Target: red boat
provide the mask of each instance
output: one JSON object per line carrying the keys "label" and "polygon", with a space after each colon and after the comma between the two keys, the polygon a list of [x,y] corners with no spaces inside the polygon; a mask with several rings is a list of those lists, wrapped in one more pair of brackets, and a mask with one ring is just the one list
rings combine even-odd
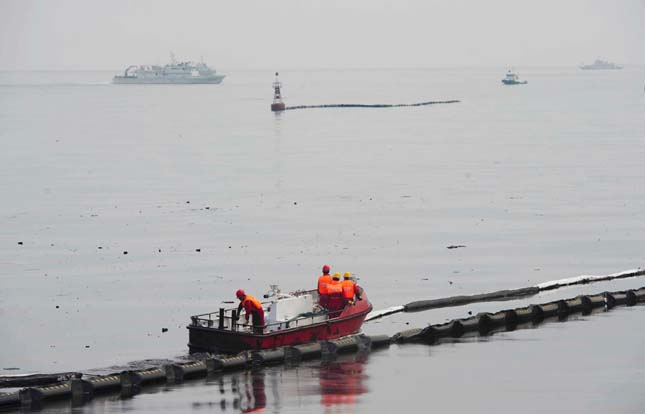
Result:
{"label": "red boat", "polygon": [[246,350],[270,349],[282,346],[289,346],[338,338],[357,333],[360,329],[367,314],[373,309],[363,290],[360,300],[356,300],[354,304],[347,304],[343,309],[331,312],[318,305],[318,294],[316,290],[283,294],[273,285],[271,294],[264,296],[272,300],[263,303],[265,314],[265,323],[262,334],[253,333],[253,327],[249,324],[238,323],[237,309],[228,309],[220,308],[218,312],[214,312],[191,317],[191,324],[187,327],[189,331],[189,351],[193,353],[197,352],[226,353],[231,354]]}

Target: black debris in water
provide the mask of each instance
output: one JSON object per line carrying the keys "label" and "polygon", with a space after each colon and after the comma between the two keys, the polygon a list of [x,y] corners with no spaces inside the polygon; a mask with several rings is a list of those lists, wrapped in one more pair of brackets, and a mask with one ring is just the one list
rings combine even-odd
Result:
{"label": "black debris in water", "polygon": [[201,252],[201,250],[202,249],[198,248],[197,247],[196,252]]}
{"label": "black debris in water", "polygon": [[168,331],[168,328],[162,328],[162,333],[164,333]]}
{"label": "black debris in water", "polygon": [[128,251],[124,251],[123,254],[126,255],[128,254]]}
{"label": "black debris in water", "polygon": [[467,246],[465,245],[449,245],[451,246],[447,246],[447,250],[448,249],[465,248]]}
{"label": "black debris in water", "polygon": [[24,242],[20,241],[16,244],[21,245],[23,245],[23,243]]}

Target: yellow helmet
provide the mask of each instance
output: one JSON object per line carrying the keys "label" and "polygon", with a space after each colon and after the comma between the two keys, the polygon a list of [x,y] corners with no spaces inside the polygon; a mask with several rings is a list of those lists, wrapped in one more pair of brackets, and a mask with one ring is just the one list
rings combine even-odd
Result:
{"label": "yellow helmet", "polygon": [[346,279],[351,279],[351,277],[352,277],[350,272],[345,272],[343,276],[345,280]]}
{"label": "yellow helmet", "polygon": [[340,273],[337,272],[333,274],[332,278],[335,280],[339,280],[340,278]]}

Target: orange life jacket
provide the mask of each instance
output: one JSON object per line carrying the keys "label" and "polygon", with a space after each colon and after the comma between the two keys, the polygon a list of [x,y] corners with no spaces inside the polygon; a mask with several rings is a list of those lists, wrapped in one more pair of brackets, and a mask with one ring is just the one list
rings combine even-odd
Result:
{"label": "orange life jacket", "polygon": [[333,279],[332,278],[329,274],[324,274],[319,277],[318,282],[318,292],[321,296],[322,295],[328,294],[328,285],[332,283]]}
{"label": "orange life jacket", "polygon": [[354,299],[355,291],[355,284],[352,280],[348,279],[344,279],[341,284],[342,288],[342,292],[344,299],[348,300],[352,300]]}
{"label": "orange life jacket", "polygon": [[257,299],[252,296],[247,294],[242,302],[241,301],[240,307],[244,308],[244,309],[248,315],[249,314],[254,311],[263,314],[264,312],[261,304]]}
{"label": "orange life jacket", "polygon": [[327,293],[330,295],[342,295],[342,286],[340,282],[332,279],[332,282],[327,285]]}

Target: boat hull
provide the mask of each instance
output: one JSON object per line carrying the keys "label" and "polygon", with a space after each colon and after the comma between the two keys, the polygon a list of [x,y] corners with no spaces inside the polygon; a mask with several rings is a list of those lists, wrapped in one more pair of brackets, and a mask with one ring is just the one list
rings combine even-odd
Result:
{"label": "boat hull", "polygon": [[605,67],[601,66],[592,66],[586,65],[588,66],[580,66],[580,69],[585,70],[619,70],[624,68],[621,66],[615,65],[617,66],[609,66]]}
{"label": "boat hull", "polygon": [[281,330],[263,334],[255,334],[201,326],[188,325],[189,335],[189,353],[203,352],[231,354],[246,350],[254,350],[269,349],[284,346],[290,346],[339,338],[359,332],[366,316],[372,310],[372,306],[365,296],[362,301],[358,301],[354,306],[347,306],[339,316],[328,320],[301,327]]}
{"label": "boat hull", "polygon": [[157,77],[143,78],[131,76],[116,76],[112,79],[114,84],[217,84],[221,83],[225,76],[223,75],[216,75],[218,76],[206,77],[182,77]]}
{"label": "boat hull", "polygon": [[512,81],[504,79],[501,82],[506,85],[519,85],[526,84],[529,82],[525,81]]}

